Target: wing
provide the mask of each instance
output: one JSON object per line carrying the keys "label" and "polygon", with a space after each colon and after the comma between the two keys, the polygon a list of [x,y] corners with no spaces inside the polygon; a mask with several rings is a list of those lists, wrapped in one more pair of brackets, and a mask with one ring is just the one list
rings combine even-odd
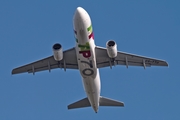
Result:
{"label": "wing", "polygon": [[168,63],[166,61],[162,60],[160,60],[152,58],[145,57],[141,56],[128,53],[126,53],[118,51],[117,57],[114,60],[110,59],[107,53],[107,49],[102,47],[96,47],[95,49],[96,55],[97,67],[99,68],[111,66],[110,67],[113,65],[125,65],[126,67],[131,66],[143,66],[145,69],[145,67],[156,66],[168,66]]}
{"label": "wing", "polygon": [[62,60],[58,62],[59,61],[55,61],[54,56],[51,56],[35,62],[19,67],[12,70],[12,74],[24,73],[25,72],[31,73],[35,74],[34,73],[39,71],[48,70],[50,71],[51,69],[60,68],[64,68],[66,71],[66,67],[68,69],[78,69],[78,65],[77,61],[76,52],[75,48],[73,48],[68,50],[67,50],[63,52],[63,58]]}

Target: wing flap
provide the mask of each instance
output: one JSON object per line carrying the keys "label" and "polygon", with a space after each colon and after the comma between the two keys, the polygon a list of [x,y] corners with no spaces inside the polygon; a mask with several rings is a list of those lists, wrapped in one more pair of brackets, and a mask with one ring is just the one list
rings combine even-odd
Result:
{"label": "wing flap", "polygon": [[[112,66],[119,65],[126,65],[126,62],[125,61],[117,60],[115,62],[113,61],[109,61],[101,62],[97,63],[98,68],[107,67],[109,67],[111,63]],[[133,63],[135,62],[130,62],[129,61],[128,66],[143,66],[143,63],[137,63],[139,62]],[[151,65],[147,63],[146,62],[146,67],[150,67]]]}

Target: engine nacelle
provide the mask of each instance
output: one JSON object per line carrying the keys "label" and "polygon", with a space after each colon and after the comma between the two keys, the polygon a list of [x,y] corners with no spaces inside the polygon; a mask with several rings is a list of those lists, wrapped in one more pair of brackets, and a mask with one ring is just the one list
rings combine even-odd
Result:
{"label": "engine nacelle", "polygon": [[106,45],[107,49],[107,53],[110,58],[115,58],[117,55],[117,46],[115,41],[111,40],[108,40],[110,41],[107,41]]}
{"label": "engine nacelle", "polygon": [[53,48],[54,59],[57,61],[59,61],[63,59],[63,52],[61,44],[57,43],[55,44],[54,44],[52,48]]}

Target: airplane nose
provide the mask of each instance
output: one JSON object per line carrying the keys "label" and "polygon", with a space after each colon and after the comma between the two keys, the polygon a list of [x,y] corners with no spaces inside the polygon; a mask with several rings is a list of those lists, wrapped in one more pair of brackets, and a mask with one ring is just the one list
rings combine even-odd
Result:
{"label": "airplane nose", "polygon": [[76,9],[78,12],[82,10],[84,8],[80,7],[76,7],[78,8]]}
{"label": "airplane nose", "polygon": [[[84,12],[85,14],[85,10],[81,7],[77,7],[75,11],[74,18],[73,16],[73,21],[75,26],[79,26],[79,27],[83,25],[79,23],[83,23],[85,19],[86,18]],[[75,27],[75,29],[76,29],[76,28]]]}
{"label": "airplane nose", "polygon": [[83,13],[81,12],[86,11],[81,7],[77,7],[76,11],[79,13]]}
{"label": "airplane nose", "polygon": [[75,14],[75,17],[78,18],[82,18],[82,14],[84,10],[82,7],[77,7]]}

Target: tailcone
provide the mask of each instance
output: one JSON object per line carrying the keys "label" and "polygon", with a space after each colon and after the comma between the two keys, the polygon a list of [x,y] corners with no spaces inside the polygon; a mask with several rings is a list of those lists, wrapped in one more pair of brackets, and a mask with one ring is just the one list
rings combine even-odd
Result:
{"label": "tailcone", "polygon": [[98,112],[98,108],[94,108],[93,106],[93,110],[95,111],[96,114]]}

